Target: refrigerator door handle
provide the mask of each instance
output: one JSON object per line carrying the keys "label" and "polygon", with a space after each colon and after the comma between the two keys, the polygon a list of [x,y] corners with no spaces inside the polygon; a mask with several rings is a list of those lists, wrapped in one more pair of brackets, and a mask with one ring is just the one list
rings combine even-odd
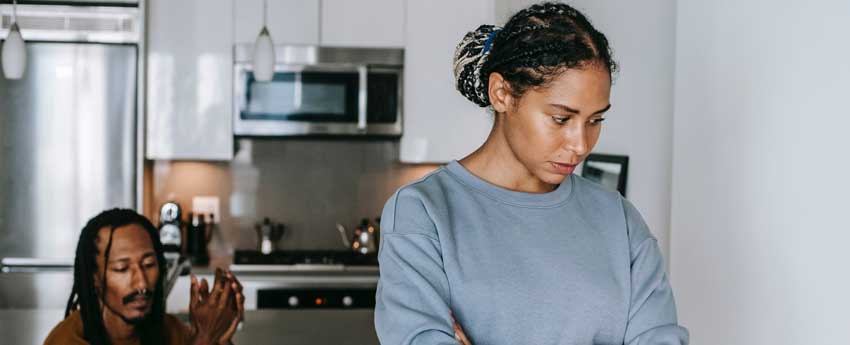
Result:
{"label": "refrigerator door handle", "polygon": [[73,259],[66,259],[25,258],[8,257],[0,259],[0,273],[25,272],[30,272],[34,273],[41,272],[70,271],[73,267]]}

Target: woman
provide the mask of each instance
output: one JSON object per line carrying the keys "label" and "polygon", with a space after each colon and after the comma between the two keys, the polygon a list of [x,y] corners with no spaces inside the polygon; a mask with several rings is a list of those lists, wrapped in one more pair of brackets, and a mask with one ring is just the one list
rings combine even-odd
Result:
{"label": "woman", "polygon": [[[382,344],[527,344],[688,344],[688,331],[677,324],[674,300],[657,243],[636,208],[618,194],[572,174],[576,166],[590,153],[600,134],[604,112],[610,108],[611,73],[616,69],[605,36],[594,28],[582,14],[566,4],[544,2],[516,13],[502,29],[484,25],[464,37],[455,54],[455,74],[459,91],[476,104],[493,109],[495,120],[489,137],[479,149],[461,160],[452,162],[421,179],[399,189],[386,204],[382,218],[382,246],[379,254],[380,276],[375,315],[377,332]],[[452,324],[454,318],[464,331]]]}

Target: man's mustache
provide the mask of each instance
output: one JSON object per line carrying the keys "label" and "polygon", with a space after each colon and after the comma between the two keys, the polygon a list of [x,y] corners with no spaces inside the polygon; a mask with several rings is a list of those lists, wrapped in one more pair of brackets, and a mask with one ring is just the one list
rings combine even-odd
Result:
{"label": "man's mustache", "polygon": [[150,290],[138,290],[126,296],[122,299],[122,303],[126,305],[132,302],[137,299],[145,299],[150,300],[153,296],[153,292]]}

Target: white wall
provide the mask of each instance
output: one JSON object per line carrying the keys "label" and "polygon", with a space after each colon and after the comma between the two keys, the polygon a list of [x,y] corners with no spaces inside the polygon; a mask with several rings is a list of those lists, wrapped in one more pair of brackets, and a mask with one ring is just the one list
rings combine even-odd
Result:
{"label": "white wall", "polygon": [[850,230],[847,220],[850,167],[848,160],[850,117],[846,103],[850,95],[850,1],[680,0],[678,4],[675,98],[672,213],[671,269],[681,322],[691,330],[692,344],[783,344],[850,344],[850,268]]}
{"label": "white wall", "polygon": [[[608,114],[599,142],[593,151],[601,153],[624,154],[630,157],[627,196],[641,212],[659,242],[662,251],[668,258],[671,180],[671,151],[672,135],[675,25],[675,0],[652,0],[638,1],[616,0],[601,1],[595,0],[575,0],[566,2],[584,13],[595,27],[606,35],[614,51],[614,57],[622,69],[616,77],[612,91],[612,109]],[[496,0],[498,25],[503,25],[512,14],[538,1],[520,0]]]}

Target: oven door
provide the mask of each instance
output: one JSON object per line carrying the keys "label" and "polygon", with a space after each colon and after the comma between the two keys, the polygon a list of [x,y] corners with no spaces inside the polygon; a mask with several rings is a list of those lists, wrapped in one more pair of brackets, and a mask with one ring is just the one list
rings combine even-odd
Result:
{"label": "oven door", "polygon": [[250,64],[237,64],[234,72],[234,131],[235,135],[252,136],[344,135],[401,135],[400,70],[391,68],[370,68],[366,66],[348,65],[277,65],[272,81],[260,82],[254,78]]}

